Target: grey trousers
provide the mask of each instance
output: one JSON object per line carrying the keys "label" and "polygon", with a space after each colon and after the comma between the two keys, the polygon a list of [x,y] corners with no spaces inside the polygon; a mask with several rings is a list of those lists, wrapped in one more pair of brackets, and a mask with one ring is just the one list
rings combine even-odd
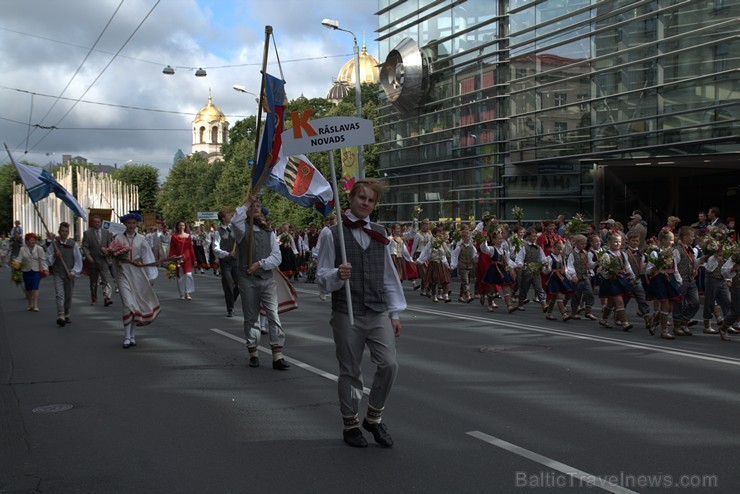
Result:
{"label": "grey trousers", "polygon": [[676,320],[691,320],[698,311],[700,304],[698,290],[695,281],[691,280],[692,281],[684,281],[679,288],[681,296],[681,303],[675,303],[673,309],[673,318]]}
{"label": "grey trousers", "polygon": [[74,279],[69,279],[64,275],[54,273],[53,278],[56,300],[57,314],[60,316],[69,316],[70,310],[74,285]]}
{"label": "grey trousers", "polygon": [[[731,326],[735,324],[740,316],[740,286],[733,286],[731,289],[731,298],[732,300],[730,314],[726,314],[724,320],[726,325]],[[736,274],[735,276],[740,276],[740,274]]]}
{"label": "grey trousers", "polygon": [[396,357],[395,338],[389,317],[387,312],[380,313],[369,311],[363,316],[354,315],[354,326],[350,326],[348,315],[344,313],[333,311],[330,320],[334,338],[336,354],[339,366],[338,393],[342,417],[357,416],[363,393],[363,381],[361,364],[365,345],[369,347],[371,360],[376,367],[368,402],[374,409],[383,410],[397,374],[398,366]]}
{"label": "grey trousers", "polygon": [[705,286],[703,316],[703,320],[710,320],[714,317],[713,310],[716,302],[719,306],[724,317],[730,312],[730,291],[724,279],[718,279],[707,276],[705,278]]}
{"label": "grey trousers", "polygon": [[275,280],[271,277],[266,279],[262,279],[255,276],[243,276],[239,274],[238,279],[238,286],[244,318],[244,330],[247,348],[256,348],[259,342],[259,328],[260,306],[265,312],[270,343],[271,348],[283,348],[285,337],[277,310],[278,304]]}
{"label": "grey trousers", "polygon": [[111,292],[111,277],[109,265],[105,262],[97,263],[93,262],[88,264],[89,282],[90,282],[91,298],[93,301],[97,301],[98,285],[99,276],[102,280],[102,286],[103,296],[106,298],[110,298]]}
{"label": "grey trousers", "polygon": [[578,282],[575,286],[574,294],[572,295],[571,302],[572,312],[574,315],[581,304],[587,307],[592,307],[595,301],[595,298],[592,285],[589,278]]}
{"label": "grey trousers", "polygon": [[632,292],[633,296],[625,300],[625,308],[632,297],[636,300],[638,307],[638,311],[645,315],[649,315],[651,306],[646,299],[646,293],[644,288],[639,278],[632,287]]}
{"label": "grey trousers", "polygon": [[530,284],[533,288],[536,296],[539,301],[543,301],[546,300],[546,295],[543,289],[541,274],[532,275],[525,268],[521,272],[521,282],[519,286],[519,303],[521,304],[523,300],[527,298],[527,294],[529,290]]}

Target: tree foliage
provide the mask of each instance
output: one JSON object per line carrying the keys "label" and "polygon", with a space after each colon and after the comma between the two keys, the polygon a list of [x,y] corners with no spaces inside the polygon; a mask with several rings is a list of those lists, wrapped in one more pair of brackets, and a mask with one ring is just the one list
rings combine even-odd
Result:
{"label": "tree foliage", "polygon": [[13,215],[12,197],[13,193],[13,182],[20,182],[20,178],[15,168],[12,163],[6,163],[0,167],[0,232],[9,232],[13,225],[14,220]]}
{"label": "tree foliage", "polygon": [[153,166],[146,164],[129,164],[115,170],[112,174],[113,178],[127,184],[138,186],[139,202],[139,209],[143,212],[147,213],[152,212],[158,213],[157,206],[157,199],[159,192],[159,170]]}
{"label": "tree foliage", "polygon": [[197,218],[197,212],[204,211],[212,211],[216,202],[214,192],[216,179],[223,174],[224,164],[218,161],[210,165],[206,158],[200,154],[195,153],[177,162],[171,169],[157,199],[157,205],[166,224],[172,226],[180,219],[192,224]]}

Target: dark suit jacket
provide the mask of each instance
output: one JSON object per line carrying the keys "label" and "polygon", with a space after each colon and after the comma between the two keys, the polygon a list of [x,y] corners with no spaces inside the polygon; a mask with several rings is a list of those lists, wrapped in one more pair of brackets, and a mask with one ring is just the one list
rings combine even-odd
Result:
{"label": "dark suit jacket", "polygon": [[108,247],[112,240],[112,234],[107,230],[101,228],[101,242],[98,241],[94,228],[88,228],[83,235],[81,247],[82,247],[83,256],[92,258],[94,263],[100,267],[108,266],[108,261],[101,249],[101,247]]}

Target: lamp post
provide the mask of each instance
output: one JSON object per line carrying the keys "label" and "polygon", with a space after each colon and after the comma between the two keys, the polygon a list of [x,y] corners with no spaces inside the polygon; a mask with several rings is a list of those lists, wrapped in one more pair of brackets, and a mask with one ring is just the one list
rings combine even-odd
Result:
{"label": "lamp post", "polygon": [[[328,28],[346,32],[352,35],[354,44],[353,49],[355,64],[355,85],[356,93],[355,98],[357,118],[362,118],[362,106],[361,91],[359,49],[356,36],[353,32],[339,27],[339,21],[331,19],[324,19],[321,24]],[[364,157],[364,146],[360,145],[358,148],[358,178],[361,180],[365,178]]]}

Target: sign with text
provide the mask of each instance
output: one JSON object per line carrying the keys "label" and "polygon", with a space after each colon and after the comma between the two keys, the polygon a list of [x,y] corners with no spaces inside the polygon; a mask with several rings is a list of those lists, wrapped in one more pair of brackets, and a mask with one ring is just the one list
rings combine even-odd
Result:
{"label": "sign with text", "polygon": [[290,156],[337,149],[374,143],[373,121],[354,117],[331,117],[309,120],[312,111],[308,110],[301,115],[297,112],[291,112],[291,119],[293,127],[281,133],[283,155]]}
{"label": "sign with text", "polygon": [[218,213],[216,212],[197,212],[197,219],[200,220],[217,220],[218,218]]}
{"label": "sign with text", "polygon": [[109,221],[102,221],[102,228],[108,230],[111,234],[115,235],[123,233],[126,229],[125,225],[121,223],[117,223]]}

